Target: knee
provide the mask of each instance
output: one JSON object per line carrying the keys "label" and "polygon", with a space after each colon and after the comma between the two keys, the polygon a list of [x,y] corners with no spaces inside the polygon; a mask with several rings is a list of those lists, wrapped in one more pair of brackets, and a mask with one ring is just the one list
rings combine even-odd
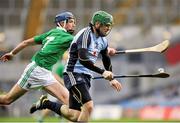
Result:
{"label": "knee", "polygon": [[70,121],[75,122],[79,121],[78,120],[78,118],[79,116],[74,115],[69,117]]}
{"label": "knee", "polygon": [[92,101],[91,101],[87,103],[82,107],[82,110],[84,110],[90,114],[92,113],[93,109],[94,106]]}
{"label": "knee", "polygon": [[61,110],[61,114],[67,119],[73,122],[77,122],[78,118],[80,114],[80,111],[72,109],[69,109],[69,106],[65,105],[62,105],[61,109],[59,110]]}
{"label": "knee", "polygon": [[93,105],[89,105],[88,107],[87,105],[87,109],[90,114],[92,113],[93,109]]}
{"label": "knee", "polygon": [[80,111],[75,111],[74,109],[74,111],[70,113],[69,118],[72,122],[77,122],[80,114]]}

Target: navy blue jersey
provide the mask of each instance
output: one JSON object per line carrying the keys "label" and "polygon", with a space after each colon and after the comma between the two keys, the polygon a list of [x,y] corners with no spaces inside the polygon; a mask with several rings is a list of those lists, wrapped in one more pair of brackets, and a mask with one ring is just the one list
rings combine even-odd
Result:
{"label": "navy blue jersey", "polygon": [[79,61],[78,54],[78,50],[82,48],[87,49],[88,53],[88,57],[91,62],[95,63],[97,59],[99,54],[102,50],[106,49],[108,45],[107,40],[105,37],[96,37],[96,35],[92,32],[91,27],[87,27],[78,32],[74,38],[73,42],[71,43],[70,50],[69,49],[70,54],[66,68],[65,72],[71,72],[82,73],[90,75],[92,75],[91,70],[90,70],[82,65]]}

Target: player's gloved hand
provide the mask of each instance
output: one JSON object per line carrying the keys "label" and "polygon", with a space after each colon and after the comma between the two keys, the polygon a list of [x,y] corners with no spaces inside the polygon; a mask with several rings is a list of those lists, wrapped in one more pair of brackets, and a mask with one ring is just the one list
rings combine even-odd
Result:
{"label": "player's gloved hand", "polygon": [[1,61],[5,62],[12,59],[14,55],[13,56],[12,52],[8,53],[7,53],[0,58]]}
{"label": "player's gloved hand", "polygon": [[113,79],[113,73],[111,71],[107,71],[105,70],[102,75],[105,79],[110,81],[111,80]]}
{"label": "player's gloved hand", "polygon": [[115,79],[114,79],[109,82],[112,88],[113,88],[118,91],[120,91],[122,88],[122,86],[120,82],[119,82]]}

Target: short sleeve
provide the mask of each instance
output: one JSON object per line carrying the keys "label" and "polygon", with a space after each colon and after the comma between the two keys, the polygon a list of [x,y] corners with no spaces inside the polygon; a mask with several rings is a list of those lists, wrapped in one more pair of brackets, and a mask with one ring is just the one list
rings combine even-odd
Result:
{"label": "short sleeve", "polygon": [[48,33],[44,33],[36,36],[34,36],[34,39],[35,43],[40,44],[42,44],[42,41],[47,37]]}
{"label": "short sleeve", "polygon": [[103,42],[103,46],[102,50],[105,50],[108,46],[108,42],[106,38],[104,37],[102,37]]}

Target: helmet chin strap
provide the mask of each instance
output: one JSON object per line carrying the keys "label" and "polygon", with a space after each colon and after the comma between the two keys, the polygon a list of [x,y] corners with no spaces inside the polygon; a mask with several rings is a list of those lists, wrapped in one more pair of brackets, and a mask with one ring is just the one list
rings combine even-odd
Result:
{"label": "helmet chin strap", "polygon": [[64,28],[64,30],[66,25],[66,21],[65,19],[64,24],[62,27],[61,24],[58,22],[57,24],[58,26]]}
{"label": "helmet chin strap", "polygon": [[66,20],[64,20],[64,23],[63,28],[65,29],[66,24]]}
{"label": "helmet chin strap", "polygon": [[65,29],[65,27],[67,23],[66,19],[65,21],[64,19],[64,25],[62,27],[59,22],[57,24],[58,26],[64,28],[68,33],[73,34],[74,32],[74,30],[69,30]]}
{"label": "helmet chin strap", "polygon": [[57,25],[58,27],[62,27],[58,21]]}

